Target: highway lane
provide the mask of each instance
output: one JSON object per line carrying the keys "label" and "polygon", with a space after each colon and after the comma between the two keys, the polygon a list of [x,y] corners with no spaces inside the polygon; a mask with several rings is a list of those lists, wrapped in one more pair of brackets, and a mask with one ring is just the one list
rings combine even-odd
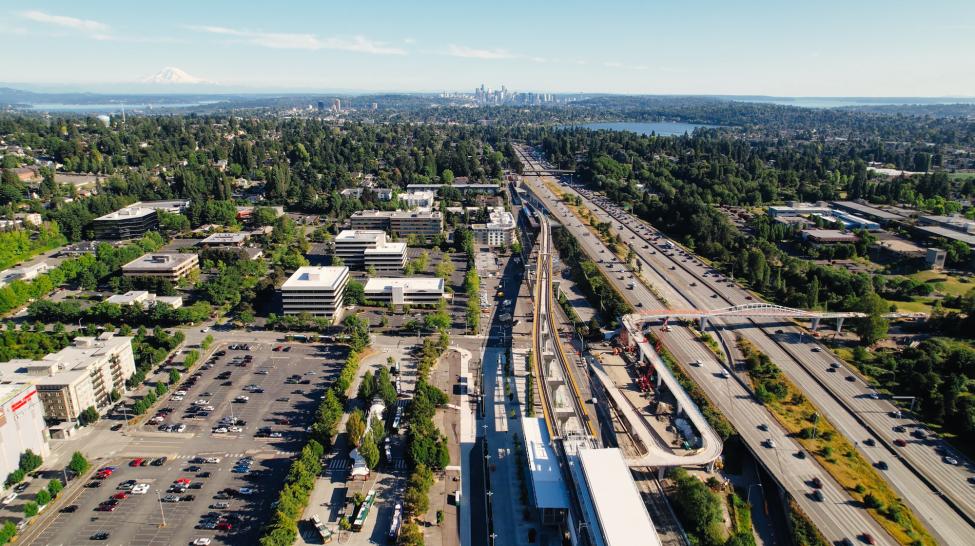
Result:
{"label": "highway lane", "polygon": [[[908,431],[921,427],[914,421],[893,417],[896,407],[888,400],[876,397],[874,390],[810,336],[797,326],[773,319],[724,319],[717,322],[725,328],[739,332],[772,358],[789,378],[803,389],[814,403],[855,443],[862,454],[872,462],[885,461],[892,467],[884,473],[894,482],[905,484],[907,489],[898,489],[901,494],[933,528],[953,528],[959,537],[971,532],[971,525],[949,506],[942,510],[938,505],[947,505],[937,492],[948,495],[965,514],[975,514],[975,489],[967,480],[972,476],[969,464],[953,465],[944,463],[942,452],[962,461],[962,457],[940,440],[921,441],[905,432],[895,432],[895,427],[902,426]],[[679,250],[671,257],[658,250],[652,254],[637,243],[635,250],[641,259],[666,272],[672,265],[679,274],[667,276],[686,296],[683,303],[703,310],[758,301],[756,297],[722,276],[716,276],[709,267]],[[615,227],[623,226],[622,232],[637,235],[632,228],[643,223],[629,216],[622,223],[614,222]],[[870,447],[863,443],[868,438],[879,439],[881,446]],[[903,447],[896,447],[893,442],[899,437],[908,443]],[[934,490],[918,478],[918,472],[934,485]],[[829,371],[835,362],[839,367]]]}
{"label": "highway lane", "polygon": [[[726,415],[755,453],[758,458],[791,494],[824,535],[833,542],[847,537],[855,541],[860,534],[868,532],[882,543],[895,543],[867,512],[857,506],[850,496],[810,457],[799,459],[796,455],[802,448],[790,438],[763,406],[755,402],[745,387],[739,381],[720,378],[721,365],[709,349],[700,343],[689,329],[676,327],[661,339],[674,356],[684,362],[701,361],[703,366],[686,370],[722,413]],[[619,266],[615,265],[616,272],[608,270],[608,264],[599,264],[606,275],[631,303],[643,302],[647,309],[664,307],[642,283],[636,283],[633,289],[625,288],[629,278],[619,279]],[[611,256],[603,244],[593,236],[576,235],[584,251],[591,256]],[[811,496],[813,490],[810,483],[813,477],[819,477],[823,484],[824,502],[817,502]],[[545,202],[550,211],[558,210],[554,196],[549,193]],[[548,189],[535,185],[533,189],[544,196]],[[771,437],[775,447],[765,447],[761,444]],[[575,222],[573,218],[559,217],[565,223]],[[760,426],[768,427],[768,432],[760,430]]]}
{"label": "highway lane", "polygon": [[[745,319],[734,319],[724,325],[742,333],[777,362],[790,379],[807,390],[811,398],[838,429],[854,442],[866,459],[874,463],[884,461],[890,468],[882,472],[929,529],[946,544],[965,544],[971,529],[969,523],[953,510],[902,461],[890,451],[913,448],[928,448],[927,456],[934,454],[935,458],[924,463],[936,465],[934,471],[960,469],[942,463],[934,450],[914,438],[905,448],[896,448],[888,435],[889,445],[868,446],[862,442],[874,434],[854,417],[888,419],[897,423],[888,413],[892,408],[889,402],[870,398],[872,391],[859,380],[852,382],[845,379],[850,373],[842,367],[836,372],[826,372],[835,360],[826,350],[812,351],[813,341],[807,334],[799,345],[799,328],[771,320],[757,320],[762,329],[755,328]],[[711,298],[712,294],[728,290],[729,281],[712,273],[708,267],[695,258],[678,250],[671,258],[664,254],[665,249],[643,240],[637,230],[643,231],[641,220],[623,217],[623,230],[618,220],[613,222],[614,230],[619,231],[624,242],[633,242],[634,249],[649,267],[643,267],[643,274],[668,301],[669,307],[704,308],[720,308],[729,304],[721,298]],[[858,405],[856,417],[836,399],[836,395],[811,379],[799,359],[805,360],[799,350],[778,342],[789,342],[790,331],[796,346],[807,346],[808,356],[820,362],[815,369],[819,375],[840,383],[839,391]],[[598,242],[593,235],[581,235],[589,230],[573,217],[565,220],[581,241]],[[734,298],[729,298],[735,305],[757,301],[754,296],[733,284],[731,288],[738,288]],[[958,494],[973,493],[963,477],[955,481],[946,484]],[[586,205],[605,221],[611,219],[604,210],[594,205],[580,188]],[[544,187],[536,186],[548,199],[550,207],[559,207],[556,198]],[[612,256],[604,248],[602,254],[595,252],[592,256]],[[610,278],[618,281],[618,274]],[[668,276],[665,281],[660,272]]]}

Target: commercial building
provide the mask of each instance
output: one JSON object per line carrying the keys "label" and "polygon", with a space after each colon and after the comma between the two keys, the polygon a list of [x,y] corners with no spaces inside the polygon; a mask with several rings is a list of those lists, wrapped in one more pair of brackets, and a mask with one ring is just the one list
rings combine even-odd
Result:
{"label": "commercial building", "polygon": [[44,408],[35,386],[28,382],[17,380],[11,381],[4,377],[0,384],[0,476],[6,476],[19,467],[19,456],[28,450],[45,457],[50,453],[48,433],[44,419]]}
{"label": "commercial building", "polygon": [[132,338],[105,333],[98,337],[76,337],[71,345],[40,360],[15,359],[0,365],[0,376],[5,380],[14,379],[34,385],[43,404],[46,418],[65,421],[77,419],[78,414],[92,406],[102,414],[112,403],[110,396],[112,391],[125,392],[125,381],[136,372],[131,342]]}
{"label": "commercial building", "polygon": [[579,449],[578,454],[578,464],[571,467],[580,495],[585,521],[589,522],[587,529],[595,546],[626,546],[636,544],[648,546],[657,546],[661,544],[645,505],[620,450],[616,448],[601,449]]}
{"label": "commercial building", "polygon": [[47,262],[42,261],[34,264],[20,266],[0,272],[0,287],[4,286],[16,280],[29,281],[50,270],[51,268]]}
{"label": "commercial building", "polygon": [[407,244],[400,242],[387,242],[385,232],[380,230],[342,230],[334,240],[334,249],[335,255],[342,259],[343,263],[351,268],[365,268],[372,267],[379,272],[400,271],[405,267],[407,259]]}
{"label": "commercial building", "polygon": [[821,244],[856,243],[859,239],[855,234],[838,230],[822,229],[804,229],[799,233],[803,239],[815,244]]}
{"label": "commercial building", "polygon": [[174,212],[180,212],[188,206],[189,201],[151,201],[149,202],[138,202],[116,211],[95,219],[92,223],[96,239],[122,239],[137,238],[142,236],[149,231],[155,230],[159,224],[157,211]]}
{"label": "commercial building", "polygon": [[201,240],[199,246],[216,247],[240,247],[250,239],[251,235],[249,232],[236,232],[232,233],[215,233]]}
{"label": "commercial building", "polygon": [[367,210],[355,212],[350,219],[351,228],[355,230],[384,230],[395,236],[404,236],[414,235],[424,238],[430,238],[442,232],[443,226],[443,217],[439,211],[389,211]]}
{"label": "commercial building", "polygon": [[344,266],[319,267],[305,266],[299,268],[279,289],[283,314],[292,315],[304,313],[334,319],[341,311],[343,303],[344,292],[349,280],[349,268]]}
{"label": "commercial building", "polygon": [[436,305],[445,295],[444,280],[437,277],[400,277],[394,278],[374,277],[367,280],[364,289],[366,299],[378,302],[387,302],[396,305]]}
{"label": "commercial building", "polygon": [[199,268],[199,259],[197,255],[192,253],[151,253],[142,256],[122,266],[123,275],[129,277],[160,277],[175,282],[185,277]]}
{"label": "commercial building", "polygon": [[399,195],[399,202],[407,209],[430,210],[436,205],[436,192],[429,190],[415,190]]}
{"label": "commercial building", "polygon": [[[944,239],[963,242],[975,251],[975,222],[962,217],[955,216],[923,215],[918,218],[918,224],[916,228],[924,236],[933,239]],[[975,256],[972,261],[975,263]]]}
{"label": "commercial building", "polygon": [[122,294],[116,294],[107,298],[106,302],[118,305],[133,305],[138,304],[146,308],[154,306],[158,304],[164,304],[174,308],[182,307],[183,301],[181,296],[157,296],[156,294],[142,290],[133,290]]}
{"label": "commercial building", "polygon": [[513,215],[501,207],[494,207],[489,214],[489,222],[484,224],[472,224],[474,243],[480,245],[484,245],[492,247],[509,246],[516,241],[516,233],[517,227]]}
{"label": "commercial building", "polygon": [[429,191],[438,192],[441,188],[446,187],[453,188],[464,194],[473,193],[479,193],[498,194],[501,190],[501,186],[497,184],[481,184],[459,183],[453,184],[411,184],[407,185],[407,192],[418,191]]}
{"label": "commercial building", "polygon": [[880,225],[876,222],[865,219],[838,208],[830,207],[825,201],[814,204],[800,203],[792,203],[788,206],[768,206],[767,215],[772,218],[785,217],[802,217],[809,216],[818,217],[830,223],[842,223],[846,229],[865,229],[869,231],[880,230]]}
{"label": "commercial building", "polygon": [[836,209],[876,221],[882,224],[888,224],[900,221],[905,220],[904,216],[888,209],[883,209],[864,203],[853,201],[833,201],[832,206]]}

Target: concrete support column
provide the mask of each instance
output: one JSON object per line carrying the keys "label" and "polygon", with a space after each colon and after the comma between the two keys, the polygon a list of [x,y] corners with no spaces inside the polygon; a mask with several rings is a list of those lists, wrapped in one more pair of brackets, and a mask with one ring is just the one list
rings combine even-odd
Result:
{"label": "concrete support column", "polygon": [[699,320],[699,329],[703,334],[706,330],[708,322],[707,321],[707,317],[702,315]]}
{"label": "concrete support column", "polygon": [[836,329],[837,333],[841,333],[844,321],[844,317],[838,317],[837,320],[837,325]]}
{"label": "concrete support column", "polygon": [[816,331],[818,328],[820,320],[818,317],[811,318],[812,322],[812,328],[811,326],[812,331]]}

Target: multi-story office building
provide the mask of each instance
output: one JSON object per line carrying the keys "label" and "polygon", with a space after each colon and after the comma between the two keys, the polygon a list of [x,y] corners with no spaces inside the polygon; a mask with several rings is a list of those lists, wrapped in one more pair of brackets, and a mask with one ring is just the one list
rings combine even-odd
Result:
{"label": "multi-story office building", "polygon": [[113,390],[125,392],[125,381],[136,372],[131,342],[132,338],[105,333],[97,337],[77,337],[71,345],[40,360],[15,359],[0,365],[0,375],[6,380],[12,379],[33,384],[44,406],[44,413],[47,418],[65,421],[77,419],[78,415],[90,406],[102,413],[112,403],[110,395]]}
{"label": "multi-story office building", "polygon": [[484,224],[476,224],[472,225],[473,235],[475,244],[493,247],[506,246],[512,245],[516,240],[516,229],[517,229],[513,215],[509,212],[500,207],[494,207],[489,214],[489,222]]}
{"label": "multi-story office building", "polygon": [[20,455],[29,449],[44,458],[50,453],[47,428],[44,419],[44,408],[35,386],[29,382],[19,380],[11,381],[5,378],[0,384],[0,475],[5,476],[18,468]]}
{"label": "multi-story office building", "polygon": [[149,202],[138,202],[116,211],[97,218],[92,223],[96,239],[122,239],[137,238],[142,236],[149,231],[155,230],[159,224],[157,211],[174,212],[180,212],[188,206],[189,201],[151,201]]}
{"label": "multi-story office building", "polygon": [[344,264],[352,268],[367,268],[371,266],[377,271],[399,271],[405,267],[407,256],[405,243],[397,242],[387,242],[385,232],[380,230],[342,230],[334,240],[334,249],[335,255],[341,258]]}
{"label": "multi-story office building", "polygon": [[357,230],[384,230],[395,236],[404,236],[415,235],[426,239],[431,238],[443,231],[443,217],[439,211],[387,211],[367,210],[355,212],[350,219],[351,228]]}
{"label": "multi-story office building", "polygon": [[349,267],[343,266],[319,267],[305,266],[300,268],[280,287],[281,305],[283,314],[288,315],[307,313],[314,316],[319,316],[333,319],[340,314],[343,304],[344,292],[349,280]]}
{"label": "multi-story office building", "polygon": [[396,305],[436,305],[444,296],[444,280],[440,278],[409,277],[387,278],[376,277],[368,279],[364,288],[365,298],[369,300],[383,303],[387,302]]}
{"label": "multi-story office building", "polygon": [[175,282],[185,277],[195,270],[199,268],[199,259],[197,255],[192,253],[151,253],[142,256],[122,266],[123,275],[130,277],[160,277]]}

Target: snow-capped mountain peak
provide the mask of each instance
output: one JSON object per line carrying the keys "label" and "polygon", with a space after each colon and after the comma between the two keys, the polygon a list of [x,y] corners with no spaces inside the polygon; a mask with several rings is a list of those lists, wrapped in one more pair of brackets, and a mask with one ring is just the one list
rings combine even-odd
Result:
{"label": "snow-capped mountain peak", "polygon": [[178,68],[172,67],[166,67],[156,74],[152,76],[143,79],[142,83],[163,84],[195,84],[212,83],[203,79],[193,76]]}

